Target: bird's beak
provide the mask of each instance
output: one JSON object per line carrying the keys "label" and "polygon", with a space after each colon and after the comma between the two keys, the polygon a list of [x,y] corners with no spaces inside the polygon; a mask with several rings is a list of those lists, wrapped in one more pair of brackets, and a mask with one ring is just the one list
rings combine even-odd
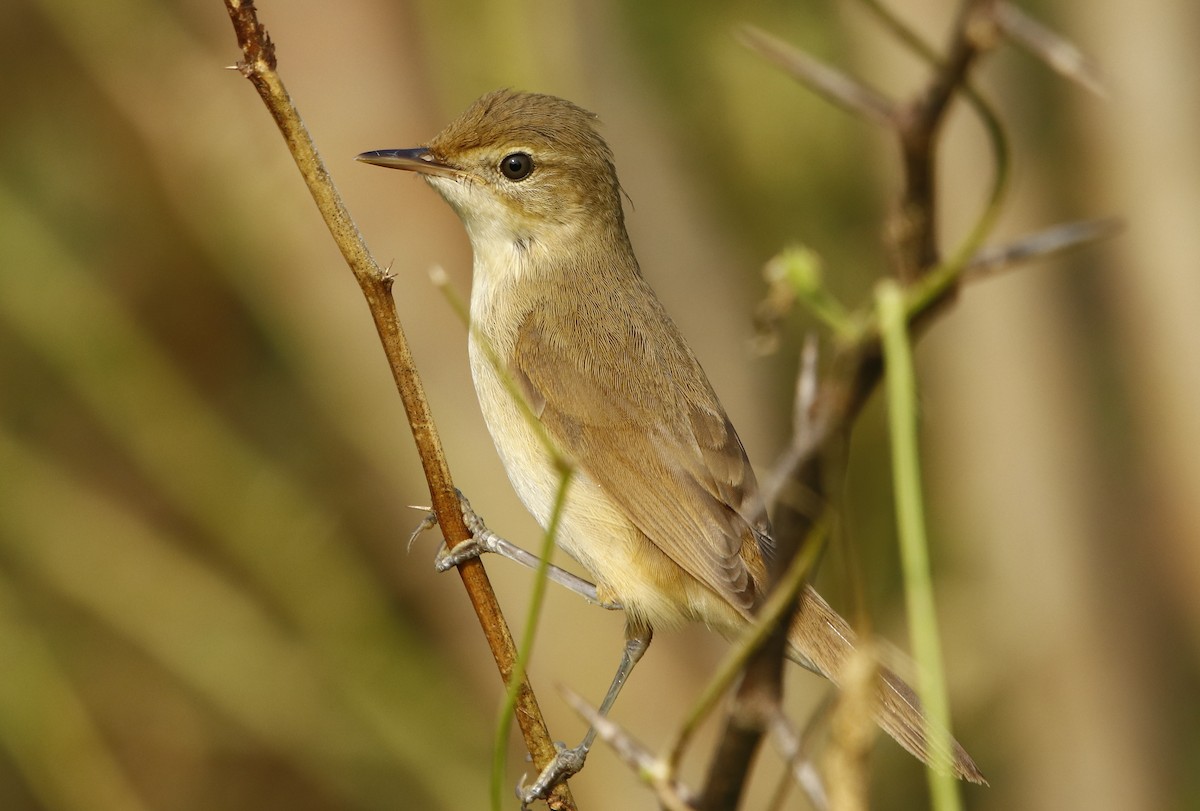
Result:
{"label": "bird's beak", "polygon": [[427,148],[420,147],[411,149],[391,149],[366,152],[356,156],[356,160],[383,167],[417,172],[423,174],[457,179],[461,176],[459,170],[435,160]]}

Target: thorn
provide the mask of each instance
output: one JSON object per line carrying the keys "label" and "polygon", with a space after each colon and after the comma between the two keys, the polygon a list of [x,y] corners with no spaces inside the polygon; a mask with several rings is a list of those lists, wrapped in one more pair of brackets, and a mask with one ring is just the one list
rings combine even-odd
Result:
{"label": "thorn", "polygon": [[1077,46],[1009,2],[1001,2],[995,9],[995,21],[1005,36],[1040,60],[1053,70],[1066,78],[1079,84],[1098,97],[1104,99],[1108,97],[1107,87],[1095,62]]}
{"label": "thorn", "polygon": [[829,101],[869,121],[888,127],[892,125],[896,114],[893,102],[882,94],[858,80],[816,59],[800,49],[753,26],[745,25],[738,30],[736,36],[740,43]]}
{"label": "thorn", "polygon": [[817,399],[819,379],[819,347],[817,334],[810,330],[806,335],[802,346],[800,370],[797,376],[794,412],[794,432],[807,441],[815,416],[815,408]]}
{"label": "thorn", "polygon": [[1124,229],[1124,222],[1118,218],[1103,218],[1099,219],[1069,222],[1038,231],[1007,244],[979,251],[966,268],[964,279],[973,282],[1009,269],[1017,265],[1039,260],[1116,235]]}
{"label": "thorn", "polygon": [[418,537],[426,531],[438,525],[437,515],[428,508],[415,508],[418,509],[426,509],[426,513],[409,537],[406,547],[406,553],[411,554],[411,549]]}

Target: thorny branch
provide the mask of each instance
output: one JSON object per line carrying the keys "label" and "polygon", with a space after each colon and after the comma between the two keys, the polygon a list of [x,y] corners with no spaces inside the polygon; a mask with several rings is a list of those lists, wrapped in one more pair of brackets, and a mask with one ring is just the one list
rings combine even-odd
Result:
{"label": "thorny branch", "polygon": [[[1112,219],[1060,225],[1000,248],[981,251],[979,247],[1000,207],[1007,169],[1007,149],[999,122],[968,80],[972,70],[985,53],[1007,36],[1064,75],[1094,89],[1098,84],[1090,65],[1073,46],[1002,0],[963,0],[944,58],[922,42],[876,0],[863,0],[902,41],[932,64],[932,72],[925,86],[906,103],[896,103],[862,83],[757,29],[744,27],[738,37],[750,48],[835,104],[894,133],[900,148],[904,180],[896,211],[885,230],[893,254],[895,275],[907,286],[909,328],[920,333],[952,301],[961,282],[983,278],[1015,265],[1108,236],[1120,228]],[[843,465],[847,438],[862,408],[881,380],[883,370],[878,328],[869,323],[850,340],[838,335],[824,378],[817,380],[815,348],[807,347],[798,386],[793,442],[776,468],[771,489],[777,550],[771,572],[772,584],[812,537],[831,500],[828,470]],[[613,723],[606,721],[600,737],[618,747],[656,790],[663,807],[711,810],[736,808],[762,734],[778,716],[783,646],[780,633],[764,634],[746,664],[701,794],[695,797],[673,775],[678,752],[663,760],[655,759]],[[997,174],[991,198],[975,230],[946,263],[942,260],[937,231],[936,158],[938,136],[955,96],[964,94],[984,121],[996,154]],[[595,722],[594,714],[575,698],[576,709]],[[820,798],[820,788],[809,787],[810,798]]]}
{"label": "thorny branch", "polygon": [[[876,123],[885,111],[900,145],[905,187],[888,233],[896,255],[897,275],[904,281],[914,280],[938,261],[936,205],[934,169],[937,138],[953,96],[965,84],[970,69],[982,52],[994,42],[988,16],[996,0],[968,0],[962,6],[945,59],[933,73],[927,85],[906,105],[895,106],[879,101],[873,91],[854,92],[855,105],[870,111],[868,117]],[[821,504],[829,501],[828,468],[841,463],[848,435],[861,408],[881,377],[882,365],[878,340],[869,337],[864,342],[841,347],[830,368],[840,376],[820,382],[814,406],[798,420],[808,423],[802,432],[811,444],[809,452],[796,455],[785,479],[811,503]],[[728,720],[697,807],[706,811],[736,808],[751,763],[767,727],[767,720],[778,705],[784,644],[764,645],[750,661],[728,714]],[[811,533],[817,512],[784,508],[781,501],[775,511],[777,554],[772,567],[772,581]],[[775,704],[767,711],[761,704],[772,699]],[[787,623],[781,625],[781,633],[786,635]]]}
{"label": "thorny branch", "polygon": [[[392,279],[375,263],[320,158],[309,135],[276,70],[275,48],[265,28],[259,21],[252,0],[224,0],[244,57],[236,68],[253,83],[283,135],[289,149],[331,233],[364,294],[405,409],[430,490],[433,508],[446,539],[452,545],[469,537],[439,437],[391,295]],[[517,650],[482,563],[474,558],[459,565],[458,570],[491,649],[502,679],[507,685],[516,674]],[[536,767],[541,770],[557,753],[527,678],[522,677],[516,691],[516,717]],[[565,782],[556,787],[548,802],[553,809],[575,809],[574,801]]]}

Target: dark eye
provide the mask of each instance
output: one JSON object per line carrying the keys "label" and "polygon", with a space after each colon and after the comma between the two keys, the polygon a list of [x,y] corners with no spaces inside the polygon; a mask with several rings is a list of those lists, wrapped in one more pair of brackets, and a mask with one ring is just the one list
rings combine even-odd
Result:
{"label": "dark eye", "polygon": [[531,173],[534,167],[532,158],[527,153],[517,152],[505,156],[500,163],[500,170],[504,176],[511,180],[518,181],[523,179]]}

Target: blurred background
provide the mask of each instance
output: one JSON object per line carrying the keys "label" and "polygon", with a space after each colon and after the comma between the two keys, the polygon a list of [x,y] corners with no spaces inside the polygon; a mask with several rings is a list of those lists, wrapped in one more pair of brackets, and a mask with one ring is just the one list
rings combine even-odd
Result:
{"label": "blurred background", "polygon": [[[0,807],[12,811],[483,808],[501,684],[457,577],[432,572],[436,533],[404,543],[428,497],[402,411],[363,303],[256,93],[231,66],[241,56],[219,0],[10,0],[0,5]],[[1001,110],[1015,148],[1014,188],[993,244],[1066,220],[1119,214],[1130,224],[1123,237],[971,287],[920,345],[925,460],[944,648],[957,732],[993,784],[963,789],[969,809],[1200,809],[1200,227],[1200,72],[1194,3],[1022,3],[1096,57],[1109,81],[1109,98],[1096,99],[1010,46],[987,58],[977,79]],[[698,353],[758,466],[766,471],[787,439],[798,342],[812,323],[799,313],[769,358],[751,351],[752,311],[765,292],[761,266],[784,245],[802,243],[821,254],[831,288],[849,304],[864,302],[886,266],[880,223],[898,187],[894,147],[883,133],[828,106],[736,44],[733,27],[749,21],[902,97],[917,88],[926,72],[854,2],[344,0],[336,4],[260,2],[260,12],[278,47],[281,73],[375,255],[396,274],[396,297],[456,479],[492,528],[530,548],[540,537],[510,490],[479,417],[467,371],[464,329],[427,275],[441,264],[464,297],[470,285],[470,250],[456,217],[419,179],[353,163],[361,150],[419,145],[481,93],[504,85],[564,95],[600,114],[630,201],[627,220],[644,270]],[[844,549],[853,546],[873,628],[905,648],[882,410],[875,402],[860,422],[846,478],[844,518],[818,586],[843,611],[853,604]],[[573,744],[584,730],[554,689],[562,683],[598,701],[617,661],[623,620],[551,588],[531,670],[554,735]],[[727,646],[701,629],[660,634],[613,713],[648,746],[664,744]],[[958,109],[940,161],[945,245],[965,233],[986,193],[992,169],[978,124]],[[582,809],[656,807],[602,744],[572,786]],[[872,762],[874,808],[922,808],[927,793],[920,764],[883,739]],[[512,625],[524,616],[532,577],[525,569],[487,561]],[[942,42],[954,10],[945,0],[897,0],[894,8],[926,35]],[[791,672],[789,710],[801,722],[829,690],[818,678]],[[764,806],[781,768],[768,745],[747,808]],[[702,775],[711,736],[696,743],[684,777]],[[506,781],[528,769],[515,743]]]}

